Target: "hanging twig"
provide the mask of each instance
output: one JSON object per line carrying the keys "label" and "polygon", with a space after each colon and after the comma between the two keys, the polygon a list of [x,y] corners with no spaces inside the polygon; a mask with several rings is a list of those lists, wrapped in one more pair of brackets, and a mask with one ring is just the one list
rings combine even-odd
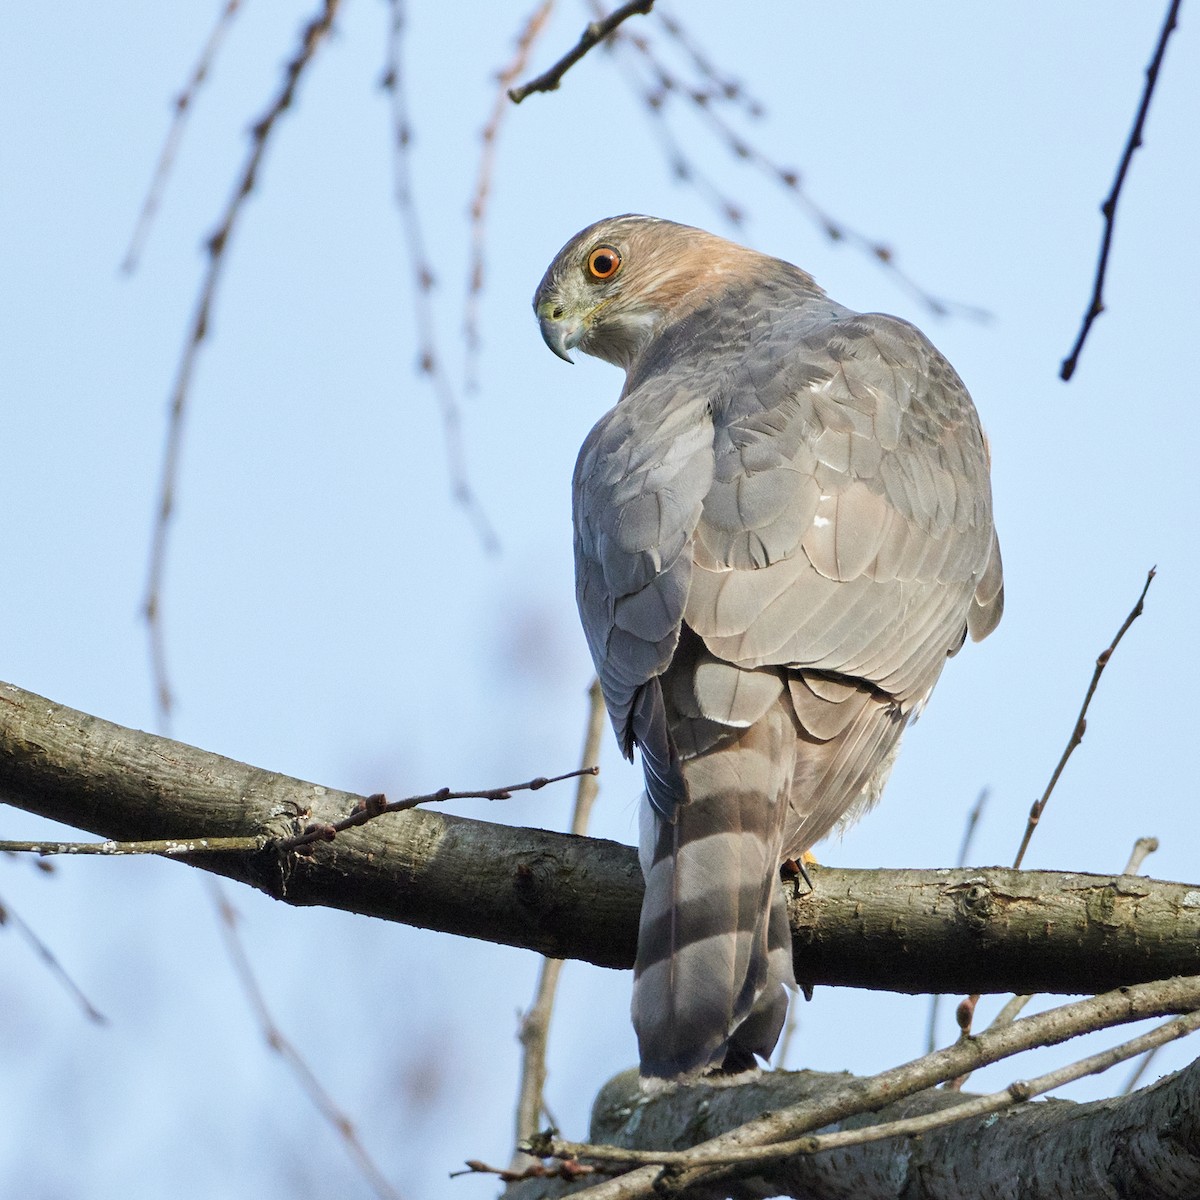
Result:
{"label": "hanging twig", "polygon": [[726,74],[716,65],[691,37],[681,23],[660,8],[655,14],[660,24],[677,43],[688,57],[700,78],[708,81],[710,85],[706,93],[709,102],[724,101],[739,105],[752,118],[761,118],[765,112],[763,104],[751,95],[742,81]]}
{"label": "hanging twig", "polygon": [[168,729],[172,699],[169,683],[162,618],[162,594],[169,526],[174,510],[186,410],[194,370],[202,344],[208,335],[213,306],[231,238],[248,197],[254,188],[270,136],[282,114],[291,106],[301,77],[314,58],[317,48],[328,36],[342,0],[321,0],[320,10],[302,29],[299,47],[285,68],[283,86],[260,119],[252,126],[250,150],[216,230],[207,241],[208,261],[172,391],[143,610],[148,629],[150,660],[161,727]]}
{"label": "hanging twig", "polygon": [[[856,247],[888,271],[896,282],[934,315],[945,316],[958,313],[980,321],[991,315],[981,308],[937,296],[922,287],[900,267],[893,248],[838,219],[813,199],[798,170],[779,164],[722,116],[713,100],[726,95],[722,87],[705,86],[703,81],[721,78],[704,58],[701,86],[695,86],[674,74],[656,53],[648,37],[619,30],[612,41],[617,49],[632,49],[639,54],[653,82],[650,86],[636,85],[648,113],[664,126],[666,105],[672,97],[688,102],[733,157],[748,164],[782,189],[828,239]],[[703,179],[676,151],[667,156],[677,177],[700,188],[732,224],[739,227],[745,215],[741,207],[729,201]],[[695,63],[697,51],[692,45],[689,53]],[[762,115],[760,105],[754,111],[755,116]],[[592,0],[594,10],[599,0]]]}
{"label": "hanging twig", "polygon": [[414,314],[418,341],[418,371],[429,378],[440,412],[453,497],[469,516],[486,551],[496,553],[500,542],[469,481],[461,428],[461,414],[458,401],[438,350],[431,296],[437,282],[428,255],[411,182],[410,149],[413,136],[401,63],[406,17],[405,0],[389,0],[390,22],[382,87],[390,94],[393,148],[394,196],[408,245],[414,281]]}
{"label": "hanging twig", "polygon": [[1104,222],[1104,229],[1091,298],[1075,343],[1060,369],[1060,376],[1063,381],[1069,381],[1075,371],[1082,348],[1094,321],[1104,310],[1103,289],[1112,242],[1118,201],[1134,152],[1142,145],[1144,126],[1169,37],[1176,27],[1181,0],[1170,0],[1168,11],[1162,27],[1153,57],[1146,71],[1146,82],[1133,127],[1120,160],[1112,189],[1101,206]]}
{"label": "hanging twig", "polygon": [[24,920],[4,901],[0,899],[0,926],[9,925],[23,938],[50,971],[76,1001],[86,1017],[93,1022],[104,1026],[109,1021],[91,1002],[48,946]]}
{"label": "hanging twig", "polygon": [[375,1194],[385,1200],[400,1200],[399,1194],[386,1178],[363,1144],[350,1117],[337,1104],[292,1042],[284,1035],[272,1016],[237,929],[238,915],[226,898],[219,884],[210,880],[211,891],[220,917],[220,926],[225,946],[236,975],[255,1014],[268,1047],[281,1056],[317,1110],[342,1141],[348,1153]]}
{"label": "hanging twig", "polygon": [[544,29],[556,0],[542,0],[526,22],[517,40],[517,49],[509,64],[498,74],[498,88],[491,114],[481,134],[482,150],[478,173],[470,207],[471,229],[471,257],[463,325],[466,348],[464,374],[467,391],[476,390],[480,342],[478,309],[485,282],[485,249],[487,204],[491,193],[496,147],[501,125],[510,108],[507,99],[507,89],[524,70],[536,40]]}
{"label": "hanging twig", "polygon": [[243,0],[224,0],[221,11],[188,81],[174,101],[174,114],[121,267],[123,273],[130,274],[136,269],[151,226],[156,215],[197,93],[205,81],[220,47]]}

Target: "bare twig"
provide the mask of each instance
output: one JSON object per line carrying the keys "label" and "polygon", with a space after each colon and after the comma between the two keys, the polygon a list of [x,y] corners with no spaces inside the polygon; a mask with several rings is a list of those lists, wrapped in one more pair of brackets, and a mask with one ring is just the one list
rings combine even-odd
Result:
{"label": "bare twig", "polygon": [[507,90],[525,69],[534,44],[545,27],[556,0],[542,0],[527,21],[518,37],[515,55],[498,75],[498,88],[491,113],[481,135],[483,146],[476,183],[470,207],[471,227],[471,257],[463,325],[466,346],[465,385],[469,391],[476,389],[480,342],[478,314],[479,300],[485,284],[485,262],[486,212],[492,186],[496,147],[501,125],[510,108],[507,99]]}
{"label": "bare twig", "polygon": [[390,18],[385,67],[381,83],[390,96],[392,122],[394,193],[408,247],[414,282],[414,312],[418,341],[418,371],[429,379],[440,413],[453,498],[469,516],[486,551],[493,553],[499,550],[499,540],[469,481],[458,400],[439,353],[431,297],[436,284],[413,192],[409,151],[413,137],[402,68],[403,40],[407,21],[405,0],[389,0]]}
{"label": "bare twig", "polygon": [[577,44],[547,71],[523,85],[509,89],[508,94],[513,103],[518,104],[531,93],[557,90],[565,73],[592,49],[615,31],[626,20],[633,15],[650,13],[655,0],[629,0],[606,17],[592,22],[586,27]]}
{"label": "bare twig", "polygon": [[163,839],[128,841],[107,840],[102,842],[6,841],[0,842],[0,851],[36,854],[40,856],[59,855],[95,855],[106,856],[157,855],[172,857],[209,852],[223,853],[261,850],[271,841],[266,835],[258,836],[201,837],[188,839]]}
{"label": "bare twig", "polygon": [[1126,875],[1134,875],[1139,873],[1146,858],[1159,849],[1159,840],[1154,837],[1140,837],[1135,843],[1123,872]]}
{"label": "bare twig", "polygon": [[583,1176],[597,1173],[596,1167],[581,1164],[571,1159],[566,1159],[548,1166],[528,1156],[523,1156],[526,1162],[521,1167],[499,1168],[478,1160],[465,1160],[465,1170],[450,1172],[449,1177],[454,1178],[475,1174],[496,1175],[502,1183],[514,1183],[532,1179],[559,1179],[572,1182]]}
{"label": "bare twig", "polygon": [[998,1092],[972,1097],[958,1105],[923,1115],[835,1133],[803,1137],[755,1150],[730,1155],[728,1162],[762,1161],[794,1154],[811,1154],[850,1147],[897,1136],[919,1136],[965,1119],[984,1116],[1027,1100],[1088,1076],[1101,1073],[1120,1063],[1188,1035],[1200,1027],[1200,1011],[1165,1023],[1133,1039],[1036,1077],[1015,1081]]}
{"label": "bare twig", "polygon": [[359,801],[348,816],[336,822],[311,822],[299,834],[276,843],[279,849],[286,851],[316,842],[333,840],[338,834],[363,825],[387,813],[407,811],[425,804],[465,799],[505,800],[518,791],[536,791],[550,784],[574,778],[598,774],[599,767],[591,766],[552,777],[539,776],[524,782],[491,789],[467,791],[452,791],[448,788],[389,802],[384,794],[376,793]]}
{"label": "bare twig", "polygon": [[174,102],[174,114],[121,267],[122,272],[129,274],[136,270],[148,234],[156,214],[197,93],[205,81],[220,47],[243,0],[224,0],[216,22],[188,80]]}
{"label": "bare twig", "polygon": [[201,346],[209,333],[212,312],[231,237],[248,198],[255,186],[268,142],[279,119],[293,102],[299,81],[331,29],[342,0],[321,0],[318,13],[303,26],[299,46],[285,68],[283,85],[262,116],[252,125],[250,150],[219,222],[207,243],[208,261],[173,386],[143,609],[148,628],[150,659],[161,726],[168,727],[172,701],[168,676],[162,620],[162,593],[169,525],[173,515],[187,403],[194,370]]}
{"label": "bare twig", "polygon": [[389,1200],[399,1200],[399,1194],[386,1178],[362,1143],[351,1119],[336,1103],[299,1052],[275,1023],[238,932],[238,915],[215,880],[209,882],[218,911],[223,939],[236,975],[256,1016],[268,1046],[282,1057],[318,1111],[341,1139],[348,1153],[376,1195]]}
{"label": "bare twig", "polygon": [[[544,956],[532,1004],[521,1020],[519,1038],[523,1050],[516,1111],[516,1145],[534,1135],[540,1125],[545,1108],[546,1055],[550,1023],[563,960]],[[591,810],[598,793],[596,778],[599,769],[593,765],[599,757],[606,721],[606,714],[601,687],[595,678],[588,689],[589,707],[581,760],[584,766],[580,773],[570,832],[578,837],[586,834]],[[536,1161],[518,1151],[509,1167],[511,1171],[520,1172],[530,1167]]]}
{"label": "bare twig", "polygon": [[280,851],[289,851],[315,842],[333,840],[338,834],[363,825],[385,814],[411,810],[421,805],[466,799],[505,800],[518,791],[536,791],[550,784],[580,777],[580,792],[584,787],[584,780],[597,775],[599,768],[592,766],[552,777],[539,776],[524,782],[497,788],[468,791],[452,791],[448,786],[431,793],[411,796],[390,803],[381,792],[360,799],[345,818],[335,822],[312,821],[294,836],[277,840],[267,835],[230,836],[91,842],[29,841],[0,841],[0,852],[52,855],[153,855],[176,857],[208,853],[256,852],[272,847]]}
{"label": "bare twig", "polygon": [[9,925],[19,934],[34,951],[44,964],[76,1001],[86,1017],[93,1022],[104,1026],[109,1021],[91,1002],[48,946],[6,901],[0,900],[0,926]]}
{"label": "bare twig", "polygon": [[723,101],[740,105],[751,118],[760,118],[765,114],[764,106],[748,92],[742,81],[724,73],[699,46],[691,37],[681,23],[660,8],[655,15],[666,32],[674,39],[691,61],[698,76],[710,85],[706,91],[709,101]]}
{"label": "bare twig", "polygon": [[1135,1090],[1148,1069],[1153,1062],[1161,1046],[1156,1045],[1147,1051],[1131,1072],[1119,1095],[1129,1095]]}
{"label": "bare twig", "polygon": [[[868,1078],[853,1080],[819,1099],[780,1109],[684,1151],[631,1151],[619,1147],[567,1142],[546,1134],[532,1140],[529,1150],[540,1157],[563,1157],[599,1163],[647,1164],[620,1178],[584,1191],[590,1200],[624,1200],[653,1195],[665,1167],[671,1170],[671,1183],[681,1191],[692,1184],[724,1174],[732,1163],[748,1163],[811,1148],[811,1140],[800,1135],[924,1090],[957,1075],[1035,1047],[1059,1044],[1081,1034],[1155,1016],[1185,1013],[1193,1016],[1183,1023],[1176,1022],[1144,1036],[1164,1040],[1185,1034],[1200,1024],[1200,977],[1192,976],[1121,989],[1020,1020]],[[1107,1053],[1083,1061],[1087,1072],[1104,1068],[1096,1065]],[[1148,1044],[1135,1039],[1142,1050]]]}
{"label": "bare twig", "polygon": [[1111,643],[1097,658],[1093,674],[1079,713],[1066,747],[1052,774],[1044,793],[1032,806],[1025,831],[1013,864],[1014,869],[1020,867],[1034,831],[1040,820],[1050,796],[1075,748],[1081,743],[1086,730],[1086,715],[1102,674],[1115,650],[1134,621],[1142,614],[1145,597],[1156,573],[1156,568],[1152,567],[1148,572],[1143,588],[1136,603],[1125,619]]}
{"label": "bare twig", "polygon": [[1079,356],[1094,320],[1104,311],[1103,288],[1113,237],[1117,204],[1134,152],[1143,144],[1143,131],[1151,100],[1170,35],[1176,27],[1181,0],[1171,0],[1152,59],[1146,70],[1146,82],[1133,126],[1121,157],[1112,189],[1100,207],[1104,220],[1104,229],[1091,298],[1074,345],[1059,369],[1063,382],[1071,379],[1078,363]]}
{"label": "bare twig", "polygon": [[691,187],[701,195],[710,206],[735,228],[739,228],[744,224],[746,215],[741,206],[727,194],[689,158],[667,124],[665,113],[665,97],[661,90],[646,87],[628,56],[618,55],[617,64],[624,74],[630,90],[640,94],[654,134],[658,137],[667,166],[675,180]]}
{"label": "bare twig", "polygon": [[[899,266],[893,248],[836,218],[812,198],[799,171],[776,162],[722,116],[713,100],[726,94],[721,86],[695,86],[679,78],[660,60],[647,37],[620,30],[613,40],[614,47],[634,49],[641,57],[653,83],[647,86],[635,81],[633,90],[640,91],[648,114],[665,130],[665,109],[672,97],[687,100],[732,156],[758,170],[784,191],[828,239],[856,247],[886,269],[900,286],[936,316],[946,316],[956,312],[979,321],[991,315],[979,307],[939,297],[923,288]],[[668,160],[676,177],[697,187],[734,226],[741,226],[745,215],[741,207],[724,196],[675,149],[669,134]],[[706,60],[701,80],[719,78]],[[758,116],[763,111],[759,105],[753,115]]]}

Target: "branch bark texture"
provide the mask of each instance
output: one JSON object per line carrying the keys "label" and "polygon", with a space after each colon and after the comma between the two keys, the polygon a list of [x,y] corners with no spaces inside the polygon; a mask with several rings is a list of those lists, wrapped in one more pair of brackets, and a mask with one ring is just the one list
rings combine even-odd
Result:
{"label": "branch bark texture", "polygon": [[[803,982],[914,992],[1097,992],[1125,984],[1200,972],[1200,888],[1136,877],[1013,871],[999,868],[865,871],[814,867],[815,894],[793,898],[791,912],[798,974]],[[293,905],[323,905],[614,968],[632,965],[642,884],[634,849],[613,842],[478,821],[416,809],[387,815],[296,852],[208,853],[180,856],[189,863],[246,883]],[[310,820],[334,823],[348,814],[360,797],[248,765],[72,710],[8,684],[0,684],[0,797],[11,804],[104,837],[123,840],[292,836]]]}
{"label": "branch bark texture", "polygon": [[[806,1200],[1032,1200],[1110,1200],[1117,1196],[1151,1200],[1191,1200],[1200,1194],[1200,1062],[1133,1095],[1089,1103],[1054,1100],[1032,1102],[979,1119],[970,1119],[912,1138],[896,1138],[809,1156],[797,1155],[756,1169],[753,1175],[690,1188],[681,1194],[690,1200],[747,1199],[765,1196],[801,1197]],[[634,1148],[683,1150],[770,1113],[799,1104],[819,1105],[856,1082],[853,1076],[806,1071],[765,1073],[753,1083],[721,1088],[700,1084],[648,1098],[640,1092],[636,1070],[617,1075],[600,1091],[593,1112],[590,1140]],[[946,1110],[971,1099],[960,1093],[933,1088],[835,1126],[848,1129]],[[546,1200],[597,1187],[593,1176],[572,1187],[555,1181],[530,1181],[507,1189],[506,1200]]]}

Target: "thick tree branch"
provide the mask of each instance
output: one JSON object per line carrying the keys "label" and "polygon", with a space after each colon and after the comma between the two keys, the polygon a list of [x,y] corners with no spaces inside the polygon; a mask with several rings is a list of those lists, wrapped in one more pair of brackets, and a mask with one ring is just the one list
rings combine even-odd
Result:
{"label": "thick tree branch", "polygon": [[[814,1154],[796,1154],[759,1167],[752,1177],[693,1187],[681,1193],[689,1198],[791,1196],[812,1200],[852,1196],[859,1200],[896,1200],[917,1194],[925,1200],[1008,1200],[1019,1178],[1021,1200],[1106,1200],[1115,1195],[1164,1200],[1200,1194],[1200,1062],[1132,1096],[1081,1104],[1058,1100],[1034,1102],[924,1132],[918,1136],[892,1138]],[[810,1071],[765,1073],[752,1083],[721,1088],[695,1084],[650,1098],[640,1092],[636,1071],[628,1071],[606,1083],[593,1107],[591,1139],[627,1147],[684,1149],[793,1106],[820,1109],[849,1090],[866,1088],[870,1080]],[[940,1113],[974,1101],[973,1096],[932,1088],[836,1125],[847,1130]],[[538,1181],[520,1184],[505,1194],[513,1200],[544,1200],[597,1187],[595,1176],[575,1186]],[[607,1190],[616,1191],[622,1180],[613,1180]]]}
{"label": "thick tree branch", "polygon": [[[1096,992],[1129,983],[1200,972],[1200,888],[1136,877],[1013,871],[999,868],[909,871],[860,871],[814,867],[815,894],[792,899],[791,912],[798,971],[804,983],[848,985],[909,992]],[[482,822],[416,809],[388,815],[287,854],[268,843],[258,852],[182,856],[185,861],[248,884],[293,905],[323,905],[621,969],[632,965],[642,884],[634,849],[611,842]],[[112,724],[0,683],[0,797],[19,807],[111,839],[127,840],[235,837],[286,839],[310,822],[335,824],[362,798],[242,764],[174,741]]]}

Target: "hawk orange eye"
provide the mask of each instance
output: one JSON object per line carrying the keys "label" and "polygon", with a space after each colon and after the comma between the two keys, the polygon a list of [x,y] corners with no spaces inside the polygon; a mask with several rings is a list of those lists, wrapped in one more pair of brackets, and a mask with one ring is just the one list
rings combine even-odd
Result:
{"label": "hawk orange eye", "polygon": [[599,246],[590,253],[587,262],[587,270],[592,279],[603,281],[612,278],[617,272],[621,265],[621,258],[619,252],[611,246]]}

